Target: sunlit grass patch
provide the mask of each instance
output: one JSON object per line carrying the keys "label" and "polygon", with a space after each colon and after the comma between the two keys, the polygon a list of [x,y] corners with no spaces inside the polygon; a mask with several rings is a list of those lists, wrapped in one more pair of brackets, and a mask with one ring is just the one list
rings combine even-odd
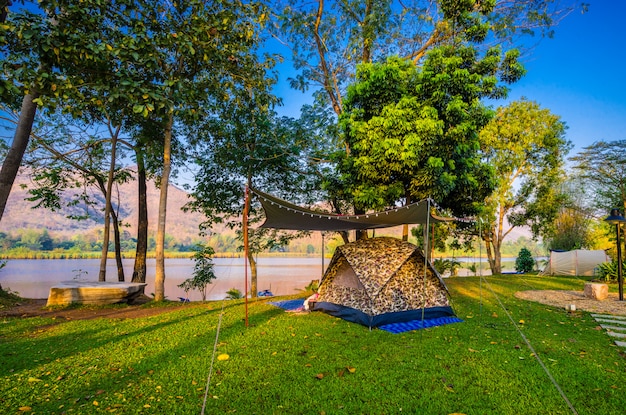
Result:
{"label": "sunlit grass patch", "polygon": [[[51,414],[72,413],[201,413],[210,368],[213,363],[205,413],[286,414],[384,414],[407,413],[434,414],[568,414],[572,412],[551,380],[551,376],[579,414],[623,413],[626,375],[623,356],[588,313],[575,313],[514,298],[515,291],[526,289],[582,289],[584,280],[533,276],[505,276],[501,277],[448,279],[454,309],[464,322],[399,334],[370,329],[320,313],[300,314],[287,313],[262,301],[249,301],[249,327],[245,327],[244,300],[213,302],[180,307],[170,312],[139,319],[102,319],[60,322],[41,330],[50,319],[6,319],[0,326],[0,413],[30,412]],[[538,364],[537,353],[550,375]]]}

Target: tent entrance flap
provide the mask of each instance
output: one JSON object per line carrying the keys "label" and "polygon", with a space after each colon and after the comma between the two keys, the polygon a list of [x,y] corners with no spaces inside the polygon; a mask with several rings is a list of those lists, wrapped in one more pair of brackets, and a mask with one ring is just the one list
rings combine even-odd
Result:
{"label": "tent entrance flap", "polygon": [[453,218],[446,218],[433,215],[429,212],[429,200],[424,200],[405,206],[399,207],[384,211],[358,215],[339,215],[307,209],[285,201],[251,188],[250,190],[257,195],[265,212],[266,220],[260,227],[293,230],[331,231],[363,230],[390,227],[406,224],[423,224],[435,222],[443,222],[457,220]]}

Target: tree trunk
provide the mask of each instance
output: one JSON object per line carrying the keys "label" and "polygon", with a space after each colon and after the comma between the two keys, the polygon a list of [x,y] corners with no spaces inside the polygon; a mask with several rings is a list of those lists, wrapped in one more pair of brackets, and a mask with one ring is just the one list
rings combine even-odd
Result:
{"label": "tree trunk", "polygon": [[148,241],[148,219],[147,196],[146,174],[143,156],[143,150],[137,148],[136,153],[138,168],[138,220],[137,241],[134,268],[132,278],[132,282],[137,283],[145,283],[146,279],[146,264]]}
{"label": "tree trunk", "polygon": [[28,145],[37,108],[37,104],[33,102],[39,95],[33,87],[33,92],[24,96],[22,103],[19,119],[14,135],[13,141],[0,171],[0,222],[6,208],[6,204],[23,158],[24,153]]}
{"label": "tree trunk", "polygon": [[106,268],[108,253],[108,249],[110,234],[110,226],[112,209],[111,202],[112,187],[113,183],[116,160],[116,156],[117,140],[120,128],[118,127],[111,137],[111,157],[106,188],[105,201],[104,228],[102,249],[99,276],[99,281],[102,282],[106,281]]}
{"label": "tree trunk", "polygon": [[125,281],[121,251],[121,239],[120,235],[119,222],[117,214],[114,210],[111,210],[111,218],[113,222],[114,237],[115,247],[115,256],[117,268],[118,280],[120,283]]}
{"label": "tree trunk", "polygon": [[485,243],[486,248],[488,261],[492,275],[501,274],[501,244],[497,238],[493,238],[490,234],[483,234],[483,239]]}
{"label": "tree trunk", "polygon": [[[409,237],[409,226],[408,224],[404,224],[402,230],[402,241],[403,241],[407,242]],[[405,196],[406,200],[406,205],[412,204],[412,200],[409,192],[407,191]]]}
{"label": "tree trunk", "polygon": [[171,166],[171,145],[173,121],[173,114],[171,111],[168,116],[169,117],[166,125],[164,134],[163,163],[163,168],[160,186],[160,193],[157,230],[156,247],[156,262],[155,285],[155,292],[154,301],[164,301],[165,297],[164,292],[165,270],[164,248],[165,238],[166,213],[167,207],[167,196]]}
{"label": "tree trunk", "polygon": [[[250,267],[251,277],[250,294],[252,298],[258,297],[257,270],[257,266],[256,261],[253,254],[250,251],[248,254],[248,259]],[[247,295],[247,293],[244,294]]]}
{"label": "tree trunk", "polygon": [[[368,231],[366,230],[358,230],[358,228],[355,232],[355,240],[359,240],[368,239]],[[361,209],[354,208],[355,214],[356,215],[360,215],[365,214],[365,210]]]}

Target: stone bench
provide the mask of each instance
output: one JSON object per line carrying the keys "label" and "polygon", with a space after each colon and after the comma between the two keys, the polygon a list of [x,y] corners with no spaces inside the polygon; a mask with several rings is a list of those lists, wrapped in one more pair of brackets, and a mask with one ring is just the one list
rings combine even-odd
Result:
{"label": "stone bench", "polygon": [[137,298],[143,294],[146,283],[105,282],[66,281],[55,285],[50,288],[49,294],[47,302],[47,306],[68,305],[74,303],[83,304],[100,305],[120,303],[127,303],[132,304]]}
{"label": "stone bench", "polygon": [[584,297],[597,300],[605,300],[608,296],[608,285],[601,283],[585,283],[584,290]]}

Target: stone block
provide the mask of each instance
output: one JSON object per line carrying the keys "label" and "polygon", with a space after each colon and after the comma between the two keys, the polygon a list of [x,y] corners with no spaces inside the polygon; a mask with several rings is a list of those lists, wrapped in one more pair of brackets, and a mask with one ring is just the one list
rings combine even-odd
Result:
{"label": "stone block", "polygon": [[584,290],[584,295],[585,297],[597,300],[603,300],[608,298],[608,285],[600,283],[585,283]]}
{"label": "stone block", "polygon": [[68,305],[73,303],[99,305],[122,303],[131,303],[142,294],[147,283],[100,282],[69,281],[60,283],[50,288],[47,306]]}

